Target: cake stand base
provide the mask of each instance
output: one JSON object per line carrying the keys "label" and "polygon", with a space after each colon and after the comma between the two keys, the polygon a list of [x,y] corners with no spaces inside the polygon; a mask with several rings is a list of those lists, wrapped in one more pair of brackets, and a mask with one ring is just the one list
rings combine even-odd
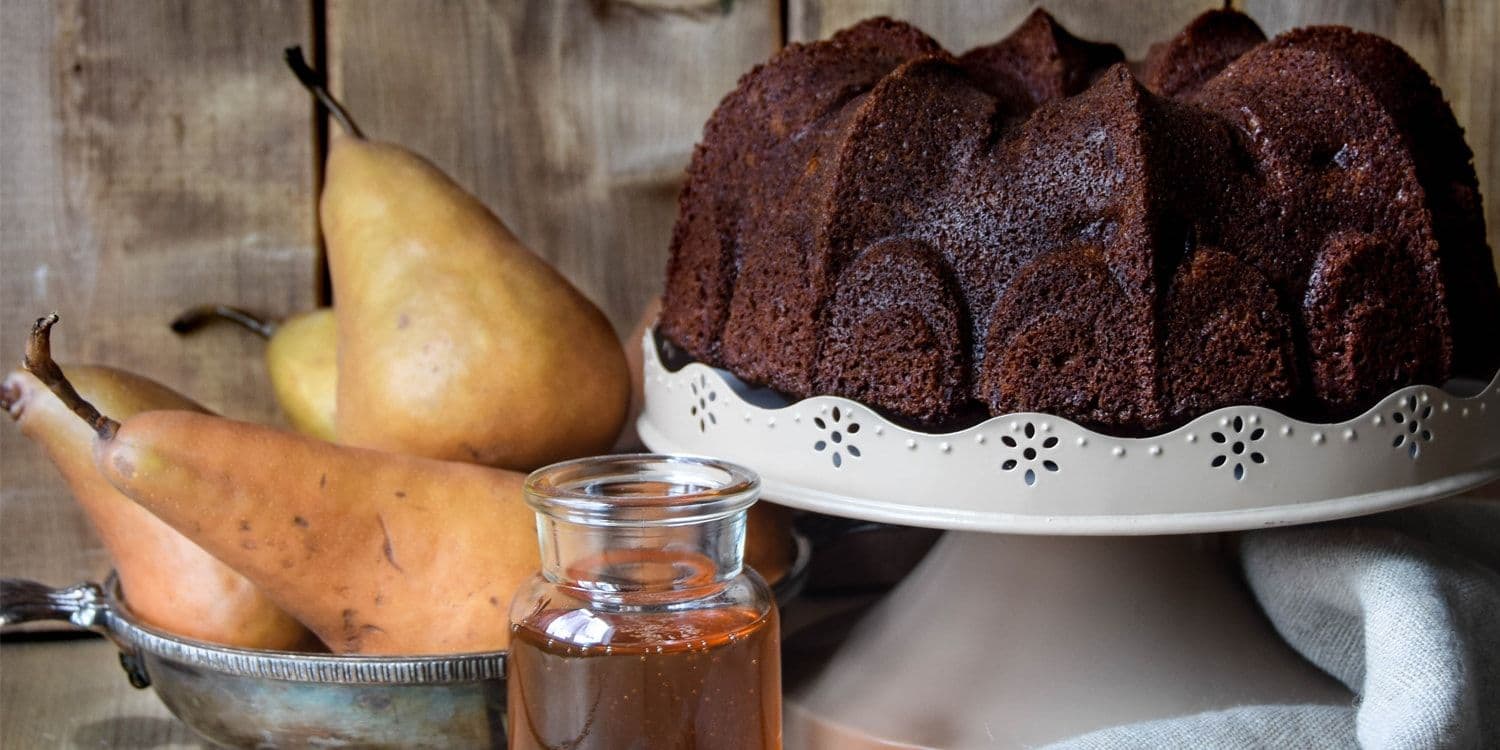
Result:
{"label": "cake stand base", "polygon": [[[1351,704],[1351,692],[1297,655],[1278,637],[1242,582],[1219,536],[1110,537],[1045,537],[949,532],[909,577],[859,620],[821,669],[787,688],[786,743],[788,748],[986,748],[1031,747],[1110,726],[1252,704]],[[819,638],[816,626],[793,639]]]}

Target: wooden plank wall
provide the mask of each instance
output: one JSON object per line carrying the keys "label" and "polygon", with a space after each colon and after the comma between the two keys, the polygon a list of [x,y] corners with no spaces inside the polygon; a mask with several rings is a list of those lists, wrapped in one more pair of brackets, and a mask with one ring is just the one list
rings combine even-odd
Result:
{"label": "wooden plank wall", "polygon": [[529,0],[496,3],[473,0],[436,4],[421,0],[330,0],[327,11],[328,60],[335,89],[371,136],[398,141],[423,153],[476,194],[524,241],[556,265],[605,310],[622,331],[628,331],[646,299],[660,288],[681,176],[705,120],[742,73],[769,56],[779,45],[777,7],[769,0],[634,0],[630,2]]}
{"label": "wooden plank wall", "polygon": [[[1007,34],[1036,3],[1023,0],[260,0],[245,2],[61,0],[55,3],[0,0],[0,241],[0,362],[15,362],[29,320],[53,308],[65,316],[57,347],[65,361],[98,361],[147,373],[237,418],[275,420],[257,342],[233,330],[211,331],[188,343],[171,338],[163,324],[181,305],[211,299],[237,302],[278,315],[316,304],[319,275],[314,208],[317,167],[314,110],[280,64],[279,51],[288,44],[323,45],[335,87],[371,135],[413,146],[474,191],[535,249],[558,265],[625,330],[660,284],[682,168],[712,107],[742,74],[787,40],[817,39],[865,17],[883,13],[912,20],[957,51]],[[1308,23],[1346,23],[1395,38],[1433,73],[1451,100],[1476,152],[1493,247],[1500,221],[1500,76],[1492,50],[1500,36],[1500,4],[1482,0],[1364,2],[1360,0],[1240,0],[1269,33]],[[0,574],[64,583],[100,574],[104,558],[43,456],[11,427],[0,426]],[[1135,58],[1213,1],[1052,0],[1044,4],[1080,36],[1116,40]]]}
{"label": "wooden plank wall", "polygon": [[[0,257],[0,363],[18,363],[30,321],[54,309],[62,316],[55,347],[61,362],[101,362],[149,375],[228,415],[261,421],[275,418],[257,341],[234,330],[211,331],[189,342],[177,340],[165,325],[184,304],[225,299],[280,315],[312,306],[316,275],[312,110],[304,93],[289,85],[278,53],[284,44],[313,42],[310,7],[301,0],[206,3],[189,0],[32,2],[5,0],[0,28],[0,186],[0,224],[4,237]],[[66,584],[102,573],[107,562],[43,453],[6,420],[0,427],[0,574]]]}

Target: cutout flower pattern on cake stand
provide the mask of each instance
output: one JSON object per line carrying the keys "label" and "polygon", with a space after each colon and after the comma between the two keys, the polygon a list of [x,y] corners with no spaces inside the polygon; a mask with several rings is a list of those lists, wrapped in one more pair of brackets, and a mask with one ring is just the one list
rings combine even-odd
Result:
{"label": "cutout flower pattern on cake stand", "polygon": [[709,426],[718,425],[717,415],[710,409],[717,400],[717,391],[709,387],[706,375],[700,374],[696,381],[690,383],[693,402],[690,407],[690,415],[697,419],[700,432],[705,432]]}
{"label": "cutout flower pattern on cake stand", "polygon": [[1391,413],[1391,419],[1398,431],[1392,442],[1393,448],[1402,449],[1414,460],[1421,455],[1421,445],[1431,442],[1433,434],[1426,424],[1433,414],[1432,404],[1419,404],[1416,395],[1410,395],[1400,401],[1399,408]]}
{"label": "cutout flower pattern on cake stand", "polygon": [[1008,458],[1000,465],[1003,471],[1014,471],[1024,466],[1022,477],[1026,485],[1034,486],[1038,480],[1037,467],[1049,473],[1060,471],[1059,463],[1050,458],[1044,458],[1041,451],[1052,451],[1059,445],[1059,438],[1051,435],[1041,436],[1034,424],[1026,421],[1020,431],[1023,437],[1021,441],[1010,435],[1001,436],[1001,442],[1009,448],[1018,450],[1020,458]]}
{"label": "cutout flower pattern on cake stand", "polygon": [[861,458],[861,452],[857,445],[850,438],[859,432],[862,426],[853,420],[851,414],[848,423],[842,424],[845,415],[838,406],[831,409],[830,419],[826,420],[822,417],[815,417],[813,422],[820,431],[826,432],[825,436],[814,443],[814,450],[820,452],[829,452],[832,465],[836,468],[841,468],[844,462],[842,454],[846,453],[853,458]]}
{"label": "cutout flower pattern on cake stand", "polygon": [[1224,427],[1222,431],[1213,431],[1210,436],[1213,441],[1225,447],[1224,452],[1216,454],[1211,461],[1211,466],[1217,468],[1232,465],[1232,473],[1236,481],[1243,481],[1247,472],[1247,465],[1252,464],[1258,465],[1266,463],[1265,455],[1258,449],[1262,447],[1257,445],[1265,435],[1265,429],[1256,425],[1251,425],[1241,416],[1235,415]]}

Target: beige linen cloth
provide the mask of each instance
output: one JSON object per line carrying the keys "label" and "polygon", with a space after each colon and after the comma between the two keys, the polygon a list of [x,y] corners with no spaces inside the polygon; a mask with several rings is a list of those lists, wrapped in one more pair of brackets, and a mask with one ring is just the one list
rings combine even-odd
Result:
{"label": "beige linen cloth", "polygon": [[1239,556],[1247,582],[1279,633],[1304,657],[1345,684],[1357,697],[1350,706],[1257,705],[1101,730],[1049,746],[1049,750],[1301,748],[1363,748],[1374,750],[1500,748],[1500,484],[1462,498],[1350,521],[1244,533],[1239,537]]}

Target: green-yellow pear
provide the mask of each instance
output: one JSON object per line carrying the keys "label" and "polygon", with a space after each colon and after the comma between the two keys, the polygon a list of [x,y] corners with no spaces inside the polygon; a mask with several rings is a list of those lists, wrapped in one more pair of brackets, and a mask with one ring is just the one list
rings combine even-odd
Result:
{"label": "green-yellow pear", "polygon": [[273,336],[269,339],[265,353],[269,374],[276,397],[293,428],[307,435],[330,441],[335,440],[335,425],[337,382],[337,336],[336,317],[332,308],[320,308],[292,316],[281,322]]}
{"label": "green-yellow pear", "polygon": [[[200,640],[248,648],[303,649],[316,645],[310,634],[247,580],[113,488],[95,468],[93,452],[95,432],[30,372],[11,371],[0,386],[0,403],[18,423],[22,432],[42,447],[62,475],[107,549],[132,612],[143,621],[165,631]],[[66,369],[77,390],[90,401],[123,418],[150,410],[171,409],[201,412],[199,405],[159,384],[131,373],[103,367],[71,366]]]}
{"label": "green-yellow pear", "polygon": [[274,394],[288,422],[299,432],[328,441],[335,440],[335,423],[337,368],[337,337],[336,318],[332,308],[320,308],[297,314],[276,324],[241,309],[219,305],[190,308],[172,322],[173,331],[188,334],[213,319],[224,319],[238,324],[267,339],[265,359]]}
{"label": "green-yellow pear", "polygon": [[399,146],[365,139],[300,58],[289,50],[288,61],[348,132],[332,139],[320,207],[338,319],[337,438],[343,444],[520,469],[607,450],[616,438],[628,408],[630,388],[624,354],[610,324],[601,311],[546,262],[528,249],[481,203],[428,161]]}

